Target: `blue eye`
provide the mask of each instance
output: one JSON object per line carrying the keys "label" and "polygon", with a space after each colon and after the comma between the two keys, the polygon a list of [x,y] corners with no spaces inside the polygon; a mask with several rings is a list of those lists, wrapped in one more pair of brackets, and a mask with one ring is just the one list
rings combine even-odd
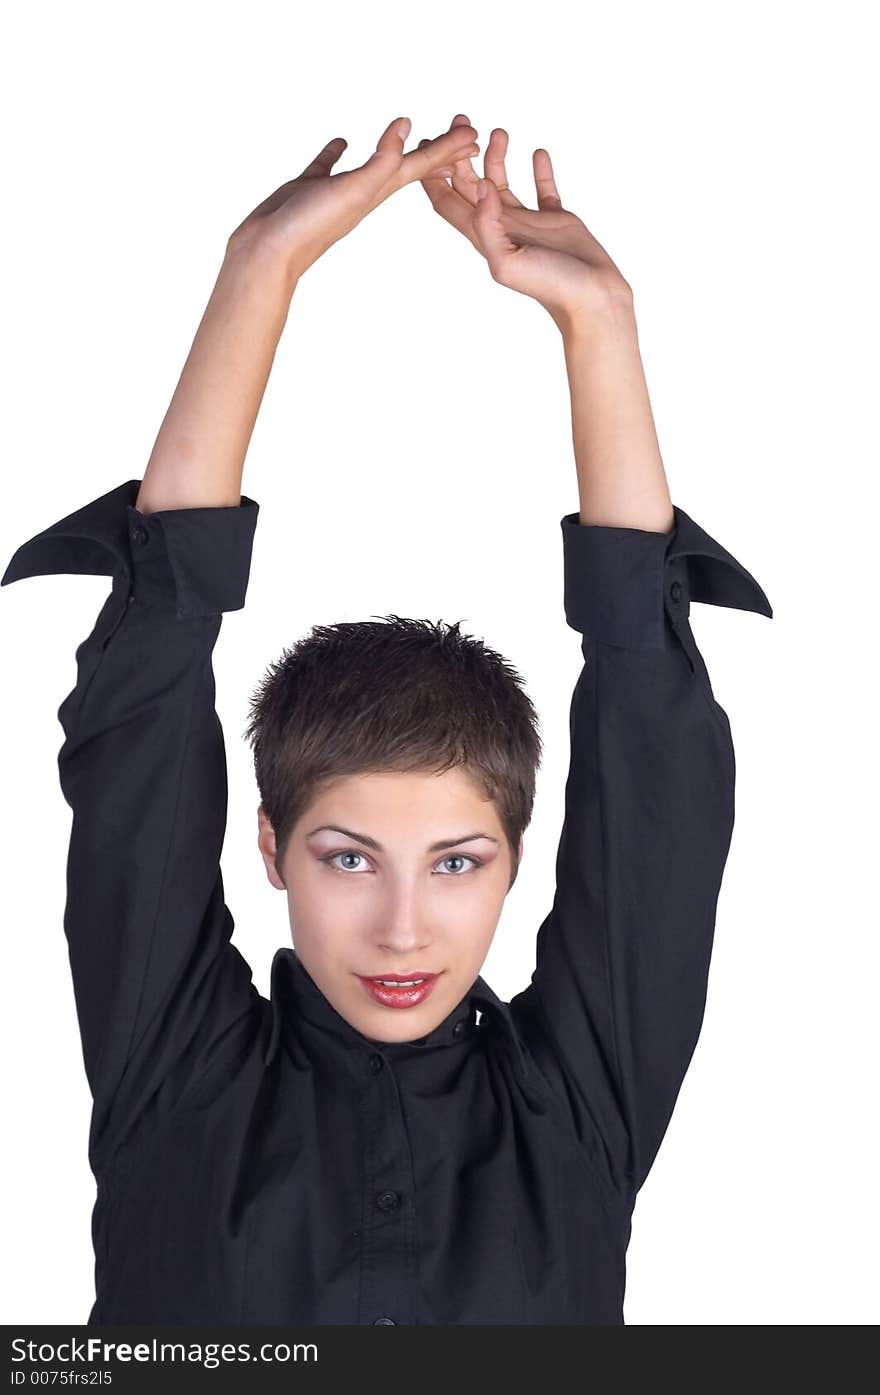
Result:
{"label": "blue eye", "polygon": [[344,868],[336,866],[334,859],[344,857],[356,857],[364,860],[364,854],[355,850],[351,849],[322,858],[321,861],[332,866],[333,870],[342,871],[359,871],[359,868]]}
{"label": "blue eye", "polygon": [[456,860],[463,861],[467,861],[473,864],[472,870],[478,869],[482,864],[476,858],[463,854],[450,854],[441,860],[441,862],[447,862]]}
{"label": "blue eye", "polygon": [[[336,859],[341,858],[358,858],[366,862],[365,854],[352,848],[319,859],[339,872],[357,872],[365,870],[359,867],[342,867],[337,864]],[[440,860],[442,864],[458,860],[472,864],[470,869],[463,869],[475,871],[483,865],[478,859],[469,855],[461,854],[451,854]],[[447,872],[442,875],[457,876],[463,874],[457,870],[453,872]]]}

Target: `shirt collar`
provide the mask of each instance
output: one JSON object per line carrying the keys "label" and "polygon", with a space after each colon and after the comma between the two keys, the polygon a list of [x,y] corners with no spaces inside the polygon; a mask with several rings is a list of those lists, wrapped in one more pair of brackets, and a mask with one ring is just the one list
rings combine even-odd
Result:
{"label": "shirt collar", "polygon": [[[459,1047],[481,1030],[492,1031],[494,1039],[510,1054],[522,1075],[529,1073],[524,1050],[510,1013],[509,1005],[499,998],[481,976],[477,977],[467,994],[440,1023],[424,1036],[411,1041],[375,1044],[344,1018],[329,1001],[308,973],[294,949],[282,947],[275,952],[271,969],[272,1028],[265,1058],[269,1065],[277,1052],[282,1032],[306,1023],[330,1033],[333,1039],[366,1056],[378,1051],[396,1063],[441,1048]],[[481,1019],[477,1024],[477,1008]]]}

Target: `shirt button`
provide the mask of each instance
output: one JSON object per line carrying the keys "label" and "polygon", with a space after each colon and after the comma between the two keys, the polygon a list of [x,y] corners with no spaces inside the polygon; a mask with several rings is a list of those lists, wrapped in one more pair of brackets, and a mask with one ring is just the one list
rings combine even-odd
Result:
{"label": "shirt button", "polygon": [[396,1325],[396,1321],[388,1317],[381,1317],[376,1319],[372,1325]]}
{"label": "shirt button", "polygon": [[400,1203],[400,1196],[398,1192],[391,1190],[380,1192],[376,1198],[376,1204],[382,1211],[389,1211],[398,1207]]}
{"label": "shirt button", "polygon": [[369,1059],[369,1069],[374,1075],[379,1073],[383,1067],[383,1059],[377,1054],[372,1054]]}
{"label": "shirt button", "polygon": [[674,580],[671,585],[670,590],[671,599],[676,603],[680,600],[682,589],[682,585],[678,580]]}
{"label": "shirt button", "polygon": [[466,1029],[466,1022],[463,1018],[455,1024],[453,1028],[453,1036],[460,1037]]}
{"label": "shirt button", "polygon": [[147,530],[141,525],[138,525],[132,529],[131,536],[132,542],[139,545],[145,544],[148,540]]}

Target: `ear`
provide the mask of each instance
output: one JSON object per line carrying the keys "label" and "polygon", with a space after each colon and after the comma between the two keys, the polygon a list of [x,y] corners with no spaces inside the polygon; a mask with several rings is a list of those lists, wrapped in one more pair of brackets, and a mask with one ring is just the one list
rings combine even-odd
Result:
{"label": "ear", "polygon": [[261,803],[258,808],[258,846],[261,853],[269,880],[273,887],[280,890],[286,890],[285,884],[281,878],[276,867],[276,842],[274,829]]}

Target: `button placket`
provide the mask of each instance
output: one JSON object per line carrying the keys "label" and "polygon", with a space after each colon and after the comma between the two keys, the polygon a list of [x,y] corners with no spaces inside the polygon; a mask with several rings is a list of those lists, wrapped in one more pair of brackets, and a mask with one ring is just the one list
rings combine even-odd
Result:
{"label": "button placket", "polygon": [[[415,1272],[415,1235],[410,1198],[414,1193],[411,1149],[398,1084],[392,1064],[380,1051],[369,1052],[362,1070],[375,1075],[361,1095],[364,1127],[364,1223],[361,1233],[361,1285],[359,1303],[360,1322],[390,1326],[415,1320],[415,1303],[412,1279]],[[382,1315],[381,1324],[375,1314]]]}

